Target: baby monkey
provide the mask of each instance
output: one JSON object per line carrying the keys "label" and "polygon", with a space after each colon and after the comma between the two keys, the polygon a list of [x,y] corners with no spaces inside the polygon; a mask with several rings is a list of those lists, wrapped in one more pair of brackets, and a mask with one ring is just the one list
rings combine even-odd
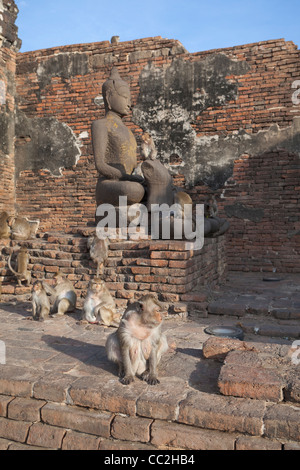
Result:
{"label": "baby monkey", "polygon": [[32,289],[32,315],[34,320],[44,321],[45,317],[49,315],[50,311],[50,302],[47,295],[46,290],[44,289],[42,281],[38,280],[34,282]]}
{"label": "baby monkey", "polygon": [[117,331],[111,334],[107,339],[106,348],[108,359],[119,365],[119,374],[121,383],[125,385],[129,384],[134,381],[135,375],[139,376],[149,384],[154,385],[159,383],[157,376],[157,366],[161,358],[162,354],[168,350],[168,345],[166,336],[162,333],[161,328],[163,319],[165,312],[163,307],[152,294],[146,294],[138,301],[129,306],[124,313]]}

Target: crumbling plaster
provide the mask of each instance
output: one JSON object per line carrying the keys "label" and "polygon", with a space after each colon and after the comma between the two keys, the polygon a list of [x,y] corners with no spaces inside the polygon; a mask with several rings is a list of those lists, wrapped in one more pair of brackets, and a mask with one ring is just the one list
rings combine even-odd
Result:
{"label": "crumbling plaster", "polygon": [[[170,66],[157,68],[153,63],[149,63],[140,74],[140,92],[137,103],[133,112],[133,120],[145,131],[150,132],[154,139],[160,158],[174,175],[179,171],[183,174],[187,185],[192,186],[200,182],[206,184],[214,190],[221,188],[232,174],[234,161],[243,153],[256,154],[280,148],[300,154],[300,118],[295,118],[293,125],[282,129],[276,124],[267,129],[251,134],[242,129],[223,136],[217,134],[208,136],[198,136],[193,126],[194,120],[208,107],[224,106],[227,102],[238,99],[238,84],[236,78],[248,72],[249,68],[247,62],[229,59],[225,54],[217,53],[197,62],[187,62],[180,58],[175,58]],[[171,165],[170,156],[177,155],[182,164]],[[235,76],[235,80],[227,79],[228,76]]]}
{"label": "crumbling plaster", "polygon": [[16,173],[17,177],[23,170],[47,170],[54,176],[62,176],[62,168],[69,168],[76,165],[81,155],[80,146],[80,141],[68,125],[59,121],[55,117],[33,118],[29,118],[22,112],[18,111],[16,114],[16,126],[15,130],[16,134],[15,148],[16,162]]}

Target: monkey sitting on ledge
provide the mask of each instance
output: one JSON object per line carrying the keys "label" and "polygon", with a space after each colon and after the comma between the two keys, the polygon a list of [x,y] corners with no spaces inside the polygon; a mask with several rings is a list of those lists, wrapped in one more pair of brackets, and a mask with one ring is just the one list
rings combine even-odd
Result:
{"label": "monkey sitting on ledge", "polygon": [[119,374],[121,383],[127,385],[134,381],[134,375],[139,376],[149,384],[154,385],[159,383],[157,376],[157,366],[161,358],[162,354],[168,350],[168,345],[166,336],[162,333],[161,328],[165,310],[152,294],[146,294],[138,301],[128,307],[122,317],[118,330],[110,335],[107,339],[106,348],[108,359],[119,365]]}
{"label": "monkey sitting on ledge", "polygon": [[120,320],[120,316],[117,312],[115,302],[107,287],[102,279],[96,277],[90,281],[86,298],[84,303],[83,310],[83,317],[82,319],[87,321],[90,323],[99,323],[106,326],[113,326],[118,327]]}
{"label": "monkey sitting on ledge", "polygon": [[47,294],[51,295],[50,299],[52,306],[52,314],[59,316],[63,315],[68,312],[75,311],[77,298],[76,292],[71,282],[60,272],[57,272],[54,277],[54,288],[50,286],[45,282],[43,280],[43,286]]}

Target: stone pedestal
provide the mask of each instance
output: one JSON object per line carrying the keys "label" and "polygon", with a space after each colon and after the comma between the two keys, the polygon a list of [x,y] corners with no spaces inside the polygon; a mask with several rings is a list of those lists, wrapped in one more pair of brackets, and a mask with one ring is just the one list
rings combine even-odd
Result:
{"label": "stone pedestal", "polygon": [[[205,289],[224,281],[226,270],[225,237],[221,236],[217,238],[207,238],[202,249],[195,252],[193,243],[183,241],[151,240],[129,241],[125,240],[111,241],[109,247],[109,254],[104,270],[104,280],[119,307],[126,307],[128,301],[133,301],[148,293],[156,293],[160,301],[168,303],[170,307],[169,312],[184,316],[192,309],[198,310],[202,315],[206,315],[207,300]],[[95,228],[77,229],[68,234],[52,233],[40,234],[38,238],[27,242],[30,258],[29,268],[32,269],[32,279],[50,279],[59,269],[73,282],[78,294],[78,308],[82,306],[90,278],[96,274],[96,265],[90,258],[87,243],[88,237],[95,232]],[[23,286],[19,287],[15,278],[8,269],[5,261],[15,242],[6,241],[0,248],[3,255],[3,260],[0,266],[3,278],[2,300],[29,300],[31,293],[31,287]]]}

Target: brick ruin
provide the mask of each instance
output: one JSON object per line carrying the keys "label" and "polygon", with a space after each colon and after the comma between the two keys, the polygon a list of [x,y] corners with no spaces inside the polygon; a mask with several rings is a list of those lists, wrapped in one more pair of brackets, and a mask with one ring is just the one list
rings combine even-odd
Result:
{"label": "brick ruin", "polygon": [[[217,197],[220,215],[230,221],[230,230],[218,239],[206,239],[203,250],[195,252],[179,242],[145,240],[137,242],[120,241],[112,244],[105,270],[105,280],[120,307],[145,292],[158,292],[161,301],[171,302],[175,313],[184,314],[192,308],[201,316],[207,316],[208,294],[206,288],[224,281],[226,272],[257,272],[300,273],[299,173],[300,139],[300,52],[293,42],[280,39],[191,54],[176,40],[154,37],[112,44],[108,41],[89,44],[80,44],[22,53],[15,23],[18,10],[13,0],[0,0],[0,209],[41,221],[37,239],[28,241],[34,278],[51,278],[59,268],[72,280],[79,294],[80,308],[91,275],[95,274],[95,266],[90,259],[86,243],[87,237],[94,229],[96,173],[91,142],[91,123],[104,115],[101,88],[113,65],[117,66],[121,75],[131,86],[133,114],[124,120],[134,133],[139,146],[142,132],[149,132],[153,136],[160,159],[172,173],[175,185],[185,188],[196,203],[203,203],[206,196],[212,193]],[[258,409],[252,399],[257,397],[241,393],[237,398],[227,397],[235,387],[227,377],[237,356],[230,354],[231,362],[223,370],[224,396],[214,396],[220,409],[231,418],[223,426],[218,415],[211,410],[207,394],[197,391],[174,398],[170,416],[155,415],[143,393],[133,400],[118,389],[119,404],[108,402],[96,404],[89,401],[96,396],[96,386],[86,390],[83,376],[70,401],[70,386],[48,384],[39,396],[39,381],[17,375],[11,380],[4,375],[0,380],[0,446],[22,447],[24,443],[44,447],[39,437],[41,429],[50,433],[49,448],[68,448],[93,447],[106,449],[123,448],[118,441],[122,427],[127,426],[130,434],[133,422],[141,427],[142,445],[134,435],[127,439],[143,448],[157,448],[162,443],[168,448],[210,448],[215,438],[222,448],[298,448],[299,434],[297,409],[288,403],[268,407],[258,399]],[[18,243],[1,240],[0,275],[3,279],[2,296],[4,300],[28,300],[31,289],[17,284],[7,267],[6,257]],[[236,412],[236,403],[243,403],[254,410],[246,423]],[[279,381],[270,400],[282,395],[282,385]],[[288,436],[280,426],[287,413]],[[298,381],[292,401],[299,403]],[[94,429],[92,420],[99,417],[99,409],[103,416]],[[64,390],[59,397],[53,395],[57,388]],[[268,386],[264,382],[258,386],[265,392]],[[74,426],[78,414],[83,424]],[[206,424],[198,428],[201,418]]]}
{"label": "brick ruin", "polygon": [[14,24],[16,9],[13,2],[3,1],[2,35],[1,60],[1,133],[0,164],[1,170],[0,209],[14,210],[33,219],[41,219],[41,232],[54,230],[67,232],[70,227],[84,227],[93,223],[95,208],[94,196],[96,176],[92,152],[90,130],[92,121],[104,115],[104,106],[94,104],[101,93],[101,87],[113,64],[117,65],[122,77],[130,83],[134,110],[127,123],[138,139],[143,130],[153,135],[161,160],[170,168],[176,185],[186,186],[195,202],[202,203],[207,193],[215,192],[221,213],[230,220],[231,228],[226,237],[228,269],[240,271],[256,271],[299,272],[299,217],[297,213],[299,198],[299,102],[295,85],[300,74],[299,51],[295,45],[282,39],[191,54],[177,41],[158,37],[111,44],[107,41],[97,43],[73,45],[17,54],[20,43]]}

